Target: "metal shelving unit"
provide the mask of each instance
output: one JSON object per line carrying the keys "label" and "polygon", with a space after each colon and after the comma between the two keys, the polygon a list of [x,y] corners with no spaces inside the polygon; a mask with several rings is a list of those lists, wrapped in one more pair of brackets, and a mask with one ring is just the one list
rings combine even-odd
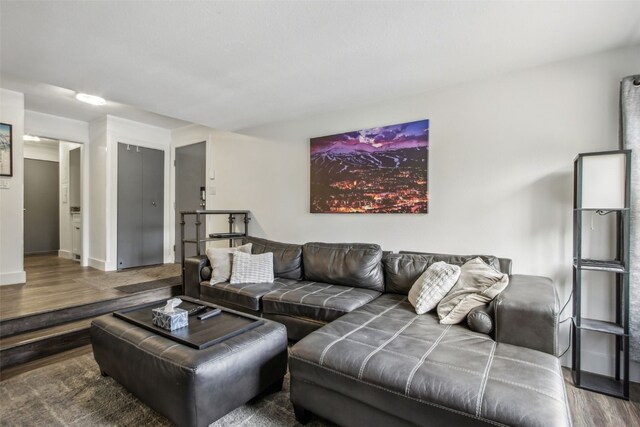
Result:
{"label": "metal shelving unit", "polygon": [[[184,211],[180,212],[181,218],[180,224],[181,230],[181,263],[182,271],[183,293],[185,284],[185,244],[196,244],[196,254],[200,257],[202,244],[211,241],[215,241],[228,240],[230,248],[234,241],[248,236],[248,232],[250,217],[250,211],[246,210],[196,210],[194,211]],[[220,233],[213,233],[205,238],[198,238],[200,235],[200,228],[203,224],[202,217],[209,215],[228,215],[228,232]],[[194,239],[185,238],[185,217],[190,217],[194,216],[196,232]],[[243,216],[242,222],[244,223],[244,232],[234,232],[234,226],[236,223],[236,215]]]}
{"label": "metal shelving unit", "polygon": [[[579,154],[574,161],[574,210],[573,214],[574,228],[573,293],[572,344],[572,371],[574,383],[577,387],[629,400],[629,238],[630,196],[629,185],[631,166],[630,150],[617,150],[613,151]],[[606,206],[583,208],[583,160],[590,156],[606,156],[609,155],[624,155],[624,207],[610,208]],[[584,317],[582,311],[582,277],[584,271],[594,271],[615,275],[615,321],[608,321]],[[583,217],[584,213],[597,213],[601,215],[615,214],[615,258],[606,260],[583,258],[582,238],[583,234]],[[606,376],[583,370],[581,362],[582,334],[586,331],[607,334],[613,336],[615,341],[615,376]]]}

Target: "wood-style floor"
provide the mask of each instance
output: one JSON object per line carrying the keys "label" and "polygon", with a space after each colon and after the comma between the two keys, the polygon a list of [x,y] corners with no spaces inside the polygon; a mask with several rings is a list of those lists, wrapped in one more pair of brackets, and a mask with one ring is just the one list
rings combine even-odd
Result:
{"label": "wood-style floor", "polygon": [[4,286],[0,286],[0,320],[10,319],[27,315],[117,298],[125,294],[113,288],[119,286],[177,276],[181,275],[180,266],[176,264],[169,264],[151,267],[112,272],[106,272],[88,267],[82,267],[77,262],[52,255],[25,256],[25,268],[27,279],[26,284]]}

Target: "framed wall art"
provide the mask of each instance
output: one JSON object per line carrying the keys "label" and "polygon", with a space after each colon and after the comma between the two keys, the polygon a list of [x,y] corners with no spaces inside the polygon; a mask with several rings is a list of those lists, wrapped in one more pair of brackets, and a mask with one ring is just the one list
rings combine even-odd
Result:
{"label": "framed wall art", "polygon": [[0,123],[0,176],[12,176],[12,153],[13,149],[12,132],[12,125],[8,124]]}
{"label": "framed wall art", "polygon": [[310,213],[428,213],[429,192],[428,185],[429,119],[314,138],[310,139]]}

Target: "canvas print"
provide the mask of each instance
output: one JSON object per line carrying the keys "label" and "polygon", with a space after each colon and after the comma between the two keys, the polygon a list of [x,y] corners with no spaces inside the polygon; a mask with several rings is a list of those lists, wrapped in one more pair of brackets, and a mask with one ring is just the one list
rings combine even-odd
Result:
{"label": "canvas print", "polygon": [[0,176],[12,176],[12,126],[8,124],[0,123]]}
{"label": "canvas print", "polygon": [[427,213],[429,200],[428,179],[429,119],[314,138],[310,140],[311,163],[310,170],[310,209],[312,213]]}

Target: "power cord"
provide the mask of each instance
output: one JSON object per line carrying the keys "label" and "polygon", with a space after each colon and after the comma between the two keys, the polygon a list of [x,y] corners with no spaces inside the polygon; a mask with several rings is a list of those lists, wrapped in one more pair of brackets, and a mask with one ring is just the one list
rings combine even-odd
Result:
{"label": "power cord", "polygon": [[[559,358],[564,356],[567,352],[571,346],[572,338],[572,329],[570,326],[569,331],[569,337],[568,344],[566,348],[563,352],[563,353],[558,356]],[[572,299],[573,293],[573,288],[567,300],[558,314],[559,317],[564,311]],[[567,321],[571,319],[572,319],[572,317],[568,317],[563,320],[560,321],[559,324],[565,323]]]}

